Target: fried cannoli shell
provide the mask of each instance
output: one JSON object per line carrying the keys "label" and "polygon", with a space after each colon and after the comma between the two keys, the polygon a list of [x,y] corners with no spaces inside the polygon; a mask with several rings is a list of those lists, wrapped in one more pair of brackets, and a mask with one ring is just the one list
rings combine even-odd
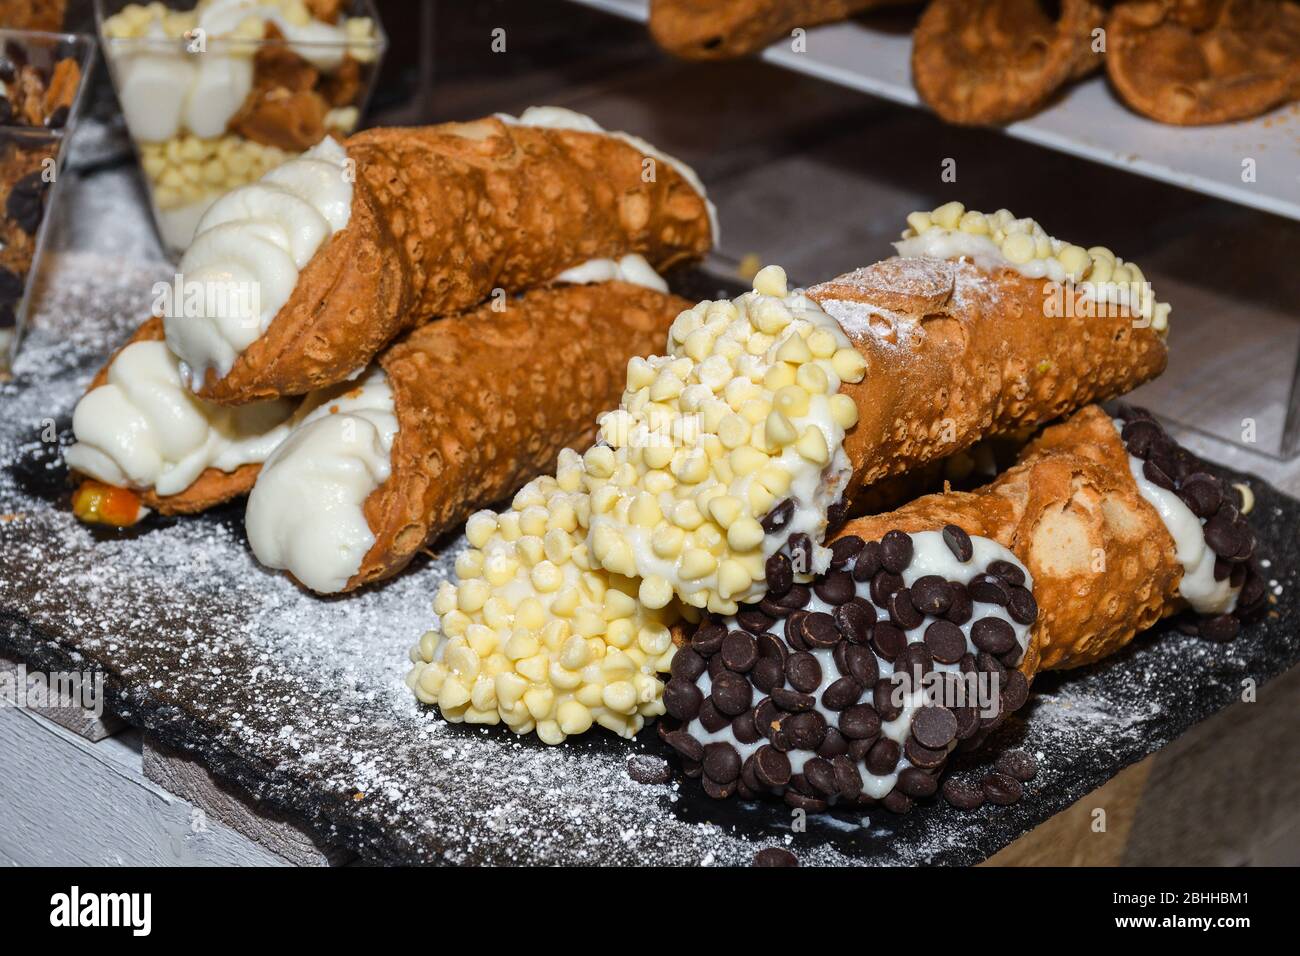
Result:
{"label": "fried cannoli shell", "polygon": [[1039,671],[1077,667],[1113,654],[1161,618],[1184,607],[1177,593],[1183,570],[1175,555],[1175,543],[1157,511],[1142,496],[1130,470],[1127,451],[1107,412],[1092,405],[1061,424],[1049,428],[1027,448],[1021,462],[993,483],[973,493],[950,492],[923,497],[892,512],[852,521],[840,532],[875,541],[894,528],[908,533],[939,530],[951,523],[971,534],[991,538],[1014,552],[1031,572],[1039,616],[1019,669],[1030,679]]}
{"label": "fried cannoli shell", "polygon": [[649,28],[653,38],[664,50],[684,59],[711,60],[741,57],[759,50],[790,34],[797,27],[807,28],[844,19],[874,8],[905,3],[912,0],[651,0]]}
{"label": "fried cannoli shell", "polygon": [[1253,117],[1300,96],[1300,4],[1267,0],[1143,0],[1116,5],[1106,26],[1110,47],[1106,58],[1109,79],[1129,108],[1158,121],[1182,126],[1221,123]]}
{"label": "fried cannoli shell", "polygon": [[473,511],[501,500],[532,478],[552,468],[562,448],[585,449],[595,437],[597,413],[616,406],[623,389],[626,364],[634,356],[660,351],[674,318],[692,304],[683,299],[617,280],[595,285],[564,285],[534,290],[499,312],[487,305],[460,317],[423,326],[387,350],[379,360],[392,386],[399,428],[391,453],[392,476],[366,499],[364,513],[376,540],[347,586],[348,590],[391,576],[404,567],[425,543],[468,517]]}
{"label": "fried cannoli shell", "polygon": [[[1008,268],[987,272],[966,261],[895,257],[811,288],[807,291],[840,325],[868,364],[862,382],[840,386],[856,403],[859,421],[846,435],[845,450],[854,471],[843,496],[850,502],[865,488],[962,450],[984,438],[1048,422],[1090,403],[1121,395],[1161,373],[1168,361],[1165,340],[1149,323],[1120,308],[1097,309],[1073,286],[1048,287],[1043,279],[1030,279]],[[1049,296],[1059,296],[1062,315],[1048,315]]]}
{"label": "fried cannoli shell", "polygon": [[913,80],[919,95],[943,120],[967,126],[1013,122],[1038,110],[1065,82],[1087,74],[1100,65],[1100,57],[1092,48],[1092,32],[1103,25],[1103,8],[1089,0],[1062,0],[1060,18],[1054,21],[1045,14],[1037,0],[935,0],[925,10],[915,31],[912,58]]}
{"label": "fried cannoli shell", "polygon": [[290,297],[261,336],[239,355],[225,378],[209,368],[198,395],[214,402],[236,404],[300,394],[344,380],[368,363],[387,343],[425,317],[445,315],[475,306],[498,289],[521,290],[546,283],[566,269],[591,259],[641,253],[658,271],[701,256],[711,247],[712,232],[705,200],[669,162],[656,163],[654,178],[646,177],[642,151],[612,135],[514,125],[490,118],[431,127],[367,130],[343,144],[356,170],[350,222],[326,242],[302,271]]}

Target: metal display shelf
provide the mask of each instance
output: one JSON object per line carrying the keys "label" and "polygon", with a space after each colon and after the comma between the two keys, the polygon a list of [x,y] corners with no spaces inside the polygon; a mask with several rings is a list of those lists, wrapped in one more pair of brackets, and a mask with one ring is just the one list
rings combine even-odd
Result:
{"label": "metal display shelf", "polygon": [[[1294,105],[1246,122],[1208,127],[1177,127],[1153,122],[1126,109],[1100,74],[1071,86],[1055,104],[1028,119],[1003,128],[1008,135],[1039,145],[1300,221],[1300,108]],[[911,35],[887,33],[872,28],[869,19],[817,27],[807,32],[807,52],[796,53],[785,43],[777,43],[760,54],[763,60],[831,82],[912,106],[922,106],[910,80]],[[648,18],[648,0],[574,0],[584,5],[643,22]]]}

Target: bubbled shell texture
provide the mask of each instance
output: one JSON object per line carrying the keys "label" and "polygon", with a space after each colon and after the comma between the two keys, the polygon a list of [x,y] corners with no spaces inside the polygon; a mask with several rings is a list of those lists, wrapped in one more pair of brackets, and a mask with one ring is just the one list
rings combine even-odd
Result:
{"label": "bubbled shell texture", "polygon": [[910,533],[955,524],[971,534],[989,537],[1009,548],[1031,571],[1039,613],[1021,669],[1030,680],[1038,671],[1082,666],[1113,654],[1162,617],[1182,608],[1177,589],[1183,571],[1175,556],[1175,544],[1158,513],[1143,499],[1128,467],[1128,454],[1108,414],[1092,405],[1061,424],[1049,428],[1024,451],[1020,463],[993,483],[973,493],[952,492],[923,497],[895,511],[850,522],[842,531],[871,541],[896,528]]}
{"label": "bubbled shell texture", "polygon": [[[1137,328],[1126,309],[1113,316],[1088,316],[1092,306],[1083,302],[1059,315],[1046,315],[1045,282],[1008,269],[987,272],[965,261],[893,257],[811,288],[807,291],[841,326],[868,364],[864,380],[840,387],[856,404],[860,420],[846,435],[845,450],[854,470],[844,496],[850,501],[864,487],[965,449],[982,438],[1050,421],[1088,404],[1122,395],[1163,372],[1167,361],[1166,342],[1152,327]],[[1082,296],[1067,286],[1062,295]]]}
{"label": "bubbled shell texture", "polygon": [[429,127],[367,130],[344,143],[357,172],[348,226],[333,235],[301,272],[293,293],[262,336],[239,356],[224,379],[209,369],[200,396],[231,404],[296,394],[341,381],[366,364],[397,334],[427,319],[473,307],[499,287],[513,292],[541,285],[572,266],[594,258],[642,253],[658,271],[702,256],[712,246],[706,202],[668,162],[657,163],[653,182],[643,181],[643,156],[637,148],[609,135],[511,125],[491,118]]}
{"label": "bubbled shell texture", "polygon": [[919,96],[947,122],[970,125],[1004,123],[1027,116],[1042,106],[1060,86],[1101,66],[1101,57],[1092,49],[1092,31],[1102,26],[1104,9],[1089,0],[1062,0],[1058,19],[1047,16],[1038,0],[933,0],[921,17],[915,34],[911,61],[913,78]]}
{"label": "bubbled shell texture", "polygon": [[379,358],[393,389],[399,428],[391,453],[392,474],[365,502],[365,515],[376,540],[347,589],[388,577],[400,570],[429,539],[465,519],[472,511],[503,499],[532,478],[551,469],[563,447],[586,448],[594,438],[597,413],[618,404],[628,359],[661,349],[674,318],[691,304],[687,300],[628,283],[614,281],[590,285],[562,285],[538,289],[510,301],[503,312],[486,305],[465,315],[424,325],[390,348]]}

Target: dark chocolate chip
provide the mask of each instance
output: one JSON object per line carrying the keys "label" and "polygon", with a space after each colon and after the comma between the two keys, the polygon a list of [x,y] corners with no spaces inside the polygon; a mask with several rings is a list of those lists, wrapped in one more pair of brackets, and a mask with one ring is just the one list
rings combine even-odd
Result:
{"label": "dark chocolate chip", "polygon": [[727,629],[714,621],[708,621],[700,624],[691,640],[691,647],[706,658],[716,654],[727,634]]}
{"label": "dark chocolate chip", "polygon": [[802,635],[802,623],[804,619],[810,612],[803,610],[795,610],[790,613],[785,622],[784,633],[786,641],[790,648],[797,650],[805,650],[807,646]]}
{"label": "dark chocolate chip", "polygon": [[856,582],[865,583],[871,580],[881,569],[881,547],[879,542],[872,541],[864,544],[863,548],[855,560],[852,572],[852,576]]}
{"label": "dark chocolate chip", "polygon": [[756,663],[749,676],[756,687],[762,692],[769,693],[775,688],[784,685],[784,672],[782,659],[773,657],[763,657]]}
{"label": "dark chocolate chip", "polygon": [[894,700],[895,685],[889,678],[882,678],[874,685],[873,690],[872,704],[882,720],[886,722],[896,719],[901,714],[901,708]]}
{"label": "dark chocolate chip", "polygon": [[691,680],[680,678],[673,678],[666,684],[663,694],[664,707],[667,712],[680,720],[688,722],[698,716],[704,697],[699,687]]}
{"label": "dark chocolate chip", "polygon": [[786,679],[795,690],[805,694],[813,693],[820,685],[822,678],[822,669],[820,663],[814,655],[804,650],[790,655],[785,662],[785,673]]}
{"label": "dark chocolate chip", "polygon": [[770,695],[775,704],[784,710],[792,713],[809,711],[815,707],[816,699],[811,695],[784,688],[773,688]]}
{"label": "dark chocolate chip", "polygon": [[754,854],[752,862],[753,867],[795,867],[799,866],[797,857],[787,849],[776,847],[767,847]]}
{"label": "dark chocolate chip", "polygon": [[676,651],[671,662],[670,672],[673,678],[693,682],[706,670],[706,662],[703,657],[690,647],[684,647]]}
{"label": "dark chocolate chip", "polygon": [[854,800],[861,794],[862,781],[861,776],[854,762],[845,755],[839,755],[830,760],[834,771],[838,796],[848,800]]}
{"label": "dark chocolate chip", "polygon": [[795,574],[808,574],[812,572],[813,545],[810,537],[804,533],[799,533],[789,536],[788,547],[793,570]]}
{"label": "dark chocolate chip", "polygon": [[1038,614],[1038,607],[1031,591],[1023,587],[1012,587],[1007,606],[1008,613],[1014,621],[1022,625],[1031,625],[1036,621]]}
{"label": "dark chocolate chip", "polygon": [[1205,541],[1216,554],[1226,557],[1232,557],[1242,545],[1239,527],[1231,520],[1225,520],[1221,514],[1217,514],[1206,522],[1203,529]]}
{"label": "dark chocolate chip", "polygon": [[22,297],[24,290],[24,281],[18,274],[0,265],[0,301],[15,302]]}
{"label": "dark chocolate chip", "polygon": [[830,568],[838,570],[843,568],[862,551],[865,543],[862,538],[855,535],[847,535],[832,542],[830,546],[831,554]]}
{"label": "dark chocolate chip", "polygon": [[903,815],[911,811],[914,805],[913,800],[895,788],[881,800],[881,804],[884,808],[896,814]]}
{"label": "dark chocolate chip", "polygon": [[794,748],[804,750],[815,750],[821,746],[828,728],[825,718],[816,709],[792,715],[781,722]]}
{"label": "dark chocolate chip", "polygon": [[953,807],[964,810],[974,810],[983,804],[985,800],[983,789],[962,781],[954,777],[949,777],[942,786],[942,794],[945,800]]}
{"label": "dark chocolate chip", "polygon": [[789,611],[800,609],[805,607],[811,599],[811,591],[806,585],[794,584],[786,594],[773,599],[773,603]]}
{"label": "dark chocolate chip", "polygon": [[970,560],[973,555],[973,546],[970,538],[966,531],[956,525],[948,524],[942,530],[942,536],[945,543],[958,561],[964,563]]}
{"label": "dark chocolate chip", "polygon": [[885,621],[880,621],[874,627],[872,633],[871,644],[882,659],[892,662],[897,659],[904,651],[907,645],[907,638],[904,632],[895,624]]}
{"label": "dark chocolate chip", "polygon": [[1161,467],[1158,459],[1152,459],[1145,462],[1142,469],[1143,476],[1154,485],[1167,490],[1174,490],[1176,486],[1175,481],[1165,469]]}
{"label": "dark chocolate chip", "polygon": [[705,775],[720,784],[729,783],[739,778],[741,763],[738,753],[730,743],[722,742],[713,742],[704,747],[703,767]]}
{"label": "dark chocolate chip", "polygon": [[802,619],[800,633],[806,645],[812,648],[832,648],[841,640],[841,635],[832,615],[821,612],[812,612]]}
{"label": "dark chocolate chip", "polygon": [[924,642],[931,652],[933,659],[941,663],[949,664],[958,662],[966,652],[967,647],[965,635],[957,625],[945,620],[939,620],[931,623],[926,629],[924,636]]}
{"label": "dark chocolate chip", "polygon": [[787,790],[782,798],[786,804],[796,809],[801,809],[808,813],[822,813],[828,808],[828,802],[820,798],[806,795],[793,790]]}
{"label": "dark chocolate chip", "polygon": [[1178,492],[1179,497],[1197,517],[1207,519],[1216,513],[1222,502],[1222,492],[1220,483],[1217,478],[1203,472],[1199,472],[1188,476],[1180,486]]}
{"label": "dark chocolate chip", "polygon": [[958,582],[950,582],[952,593],[952,602],[944,617],[949,621],[960,626],[966,624],[971,618],[973,614],[973,604],[967,588]]}
{"label": "dark chocolate chip", "polygon": [[872,578],[869,589],[871,600],[882,608],[888,608],[888,597],[905,586],[903,578],[899,575],[883,569]]}
{"label": "dark chocolate chip", "polygon": [[724,673],[713,683],[710,695],[719,711],[733,717],[749,709],[751,705],[753,689],[748,680],[736,674]]}
{"label": "dark chocolate chip", "polygon": [[835,728],[827,728],[821,744],[817,748],[817,754],[829,759],[848,753],[848,742],[841,732]]}
{"label": "dark chocolate chip", "polygon": [[877,741],[867,756],[866,763],[867,770],[879,777],[893,772],[901,755],[901,750],[896,742],[886,737]]}
{"label": "dark chocolate chip", "polygon": [[628,758],[627,765],[628,776],[636,782],[649,785],[668,783],[672,778],[671,768],[667,761],[660,757],[648,754],[636,754]]}
{"label": "dark chocolate chip", "polygon": [[984,793],[989,802],[1002,806],[1008,806],[1014,804],[1020,800],[1023,794],[1023,787],[1020,781],[1003,773],[995,772],[986,775],[982,778],[981,783]]}
{"label": "dark chocolate chip", "polygon": [[863,685],[852,676],[842,676],[827,687],[822,696],[822,704],[828,709],[834,711],[840,711],[857,703],[860,699],[865,689]]}
{"label": "dark chocolate chip", "polygon": [[839,715],[839,729],[844,736],[856,740],[875,738],[880,733],[881,725],[880,716],[870,704],[863,703],[848,708]]}
{"label": "dark chocolate chip", "polygon": [[723,661],[729,669],[737,673],[747,673],[758,660],[758,646],[755,637],[751,634],[744,631],[731,631],[724,640],[719,654]]}
{"label": "dark chocolate chip", "polygon": [[1004,606],[1008,602],[1010,590],[1007,584],[998,577],[986,574],[981,574],[972,579],[967,588],[970,598],[974,601]]}
{"label": "dark chocolate chip", "polygon": [[761,737],[757,729],[754,718],[755,710],[749,710],[735,718],[731,723],[731,729],[738,742],[745,744],[756,743]]}
{"label": "dark chocolate chip", "polygon": [[1150,452],[1152,442],[1163,435],[1161,429],[1155,422],[1148,420],[1135,420],[1125,425],[1121,432],[1121,438],[1130,454],[1142,459],[1146,458]]}
{"label": "dark chocolate chip", "polygon": [[986,572],[999,578],[1011,586],[1023,586],[1025,579],[1024,571],[1015,564],[998,558],[988,564]]}
{"label": "dark chocolate chip", "polygon": [[839,570],[829,572],[813,585],[813,590],[816,595],[828,604],[840,605],[852,599],[856,593],[855,585],[851,576],[848,572]]}
{"label": "dark chocolate chip", "polygon": [[833,658],[840,672],[853,677],[865,686],[873,686],[879,675],[878,666],[876,658],[869,648],[844,641],[837,645],[833,653]]}
{"label": "dark chocolate chip", "polygon": [[47,128],[56,130],[61,129],[66,125],[70,110],[67,105],[60,105],[46,117],[44,124]]}
{"label": "dark chocolate chip", "polygon": [[793,499],[785,499],[773,507],[763,518],[760,524],[765,533],[770,534],[780,531],[786,526],[793,515],[795,508]]}
{"label": "dark chocolate chip", "polygon": [[999,772],[1019,781],[1026,782],[1034,778],[1037,772],[1037,763],[1031,755],[1022,750],[1010,750],[999,755],[995,763],[995,769]]}
{"label": "dark chocolate chip", "polygon": [[791,776],[791,766],[787,756],[770,745],[764,745],[757,750],[754,755],[754,772],[756,779],[765,787],[780,787],[785,786],[789,783]]}
{"label": "dark chocolate chip", "polygon": [[1027,680],[1024,674],[1018,670],[1011,670],[1001,683],[1002,691],[1002,703],[1008,713],[1017,711],[1027,702],[1029,689]]}
{"label": "dark chocolate chip", "polygon": [[918,610],[912,599],[911,590],[905,587],[890,595],[887,605],[891,621],[904,630],[910,630],[920,625],[924,618],[923,612]]}
{"label": "dark chocolate chip", "polygon": [[1017,646],[1015,631],[1011,624],[1000,618],[989,616],[977,620],[970,628],[971,639],[976,647],[995,655],[1004,654]]}
{"label": "dark chocolate chip", "polygon": [[30,235],[34,235],[39,226],[44,214],[43,200],[46,184],[42,179],[40,172],[33,172],[22,177],[13,184],[6,202],[6,215],[18,225],[22,230]]}
{"label": "dark chocolate chip", "polygon": [[936,706],[924,706],[914,716],[911,728],[912,735],[924,746],[931,749],[944,749],[955,739],[957,732],[957,719],[948,709]]}
{"label": "dark chocolate chip", "polygon": [[1199,623],[1200,636],[1208,640],[1219,642],[1231,642],[1240,632],[1240,621],[1233,614],[1222,614],[1201,619]]}
{"label": "dark chocolate chip", "polygon": [[738,779],[725,783],[719,783],[705,773],[701,780],[702,789],[711,799],[723,800],[731,798],[737,791],[739,783]]}
{"label": "dark chocolate chip", "polygon": [[838,795],[838,786],[834,769],[830,762],[820,757],[814,757],[805,762],[802,773],[808,782],[818,793],[827,797],[832,797]]}
{"label": "dark chocolate chip", "polygon": [[702,761],[704,754],[704,748],[701,742],[682,729],[669,734],[664,738],[666,743],[685,759],[695,761]]}
{"label": "dark chocolate chip", "polygon": [[913,544],[910,535],[897,530],[893,530],[884,535],[881,541],[881,563],[884,569],[895,574],[900,574],[910,565],[913,555]]}
{"label": "dark chocolate chip", "polygon": [[706,731],[712,734],[720,731],[731,723],[731,718],[719,711],[711,697],[706,697],[700,707],[698,718]]}
{"label": "dark chocolate chip", "polygon": [[854,599],[837,607],[832,616],[841,636],[846,640],[855,644],[864,644],[869,637],[872,625],[876,622],[878,616],[875,606],[861,598],[855,597]]}
{"label": "dark chocolate chip", "polygon": [[929,748],[920,743],[914,736],[909,736],[903,748],[904,754],[910,763],[917,767],[934,770],[941,767],[947,758],[948,752],[946,748]]}
{"label": "dark chocolate chip", "polygon": [[898,778],[897,786],[900,791],[910,797],[917,798],[929,797],[935,793],[938,787],[938,782],[935,776],[915,767],[908,767],[901,771]]}
{"label": "dark chocolate chip", "polygon": [[943,615],[952,604],[952,589],[945,579],[937,575],[925,575],[915,580],[910,589],[911,600],[915,607],[924,614]]}
{"label": "dark chocolate chip", "polygon": [[755,634],[766,633],[774,623],[773,619],[754,606],[746,606],[741,608],[736,617],[737,622],[745,630]]}
{"label": "dark chocolate chip", "polygon": [[769,594],[776,597],[786,594],[794,582],[792,566],[789,557],[783,553],[777,552],[767,559],[765,567],[765,573]]}

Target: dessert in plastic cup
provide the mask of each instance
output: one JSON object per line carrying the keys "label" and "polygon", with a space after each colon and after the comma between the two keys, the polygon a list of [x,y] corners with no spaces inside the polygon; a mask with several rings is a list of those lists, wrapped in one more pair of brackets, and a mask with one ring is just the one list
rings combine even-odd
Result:
{"label": "dessert in plastic cup", "polygon": [[102,48],[150,191],[155,221],[166,251],[176,257],[188,246],[200,217],[216,198],[232,188],[257,180],[263,173],[320,142],[327,135],[347,136],[356,128],[385,46],[385,38],[370,0],[172,0],[147,3],[97,0],[96,9]]}

